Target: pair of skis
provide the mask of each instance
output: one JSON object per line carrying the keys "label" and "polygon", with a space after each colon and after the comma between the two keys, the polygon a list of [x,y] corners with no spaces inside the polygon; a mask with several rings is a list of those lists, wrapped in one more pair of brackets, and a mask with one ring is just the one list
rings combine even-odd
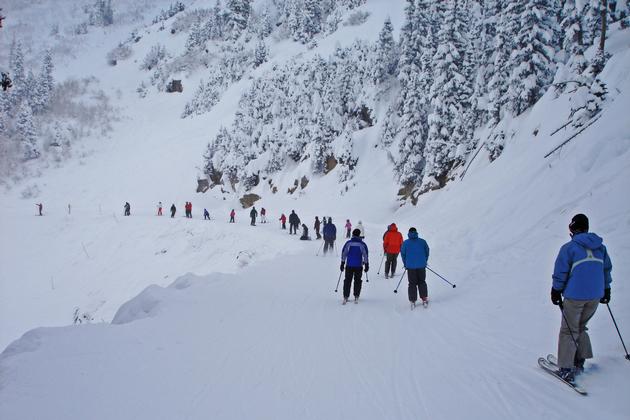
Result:
{"label": "pair of skis", "polygon": [[[346,305],[348,303],[348,299],[344,298],[342,302],[342,305]],[[358,297],[355,297],[354,303],[357,304],[358,304],[359,300]]]}
{"label": "pair of skis", "polygon": [[549,354],[546,358],[540,357],[538,361],[539,366],[548,373],[564,383],[580,394],[585,396],[588,395],[586,390],[578,385],[574,382],[570,382],[561,377],[558,373],[559,367],[555,355]]}

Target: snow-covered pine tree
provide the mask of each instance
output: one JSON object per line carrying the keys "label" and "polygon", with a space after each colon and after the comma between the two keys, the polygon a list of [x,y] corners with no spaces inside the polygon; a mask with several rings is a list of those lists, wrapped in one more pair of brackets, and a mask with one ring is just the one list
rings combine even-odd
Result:
{"label": "snow-covered pine tree", "polygon": [[449,0],[444,11],[444,23],[437,35],[439,42],[434,59],[434,81],[430,91],[431,101],[431,111],[428,117],[429,129],[425,149],[426,164],[422,181],[422,190],[438,188],[444,185],[452,168],[463,161],[466,157],[458,152],[458,148],[467,141],[464,120],[466,110],[469,106],[469,94],[465,75],[464,58],[466,40],[465,34],[461,33],[462,27],[461,21],[463,14],[457,9],[465,6],[464,2],[456,0]]}
{"label": "snow-covered pine tree", "polygon": [[257,42],[254,53],[253,65],[255,68],[267,61],[268,54],[268,50],[264,40],[261,36]]}
{"label": "snow-covered pine tree", "polygon": [[510,110],[517,116],[530,107],[534,105],[543,94],[552,80],[555,70],[554,56],[555,52],[555,37],[557,21],[555,19],[556,11],[551,0],[528,0],[521,10],[520,17],[520,29],[515,41],[516,48],[511,55],[511,66],[512,70],[509,81],[508,96]]}
{"label": "snow-covered pine tree", "polygon": [[390,17],[387,17],[379,34],[379,38],[376,49],[376,55],[373,68],[372,79],[375,84],[381,84],[389,77],[395,75],[398,62],[398,55],[397,46],[393,36],[393,28]]}
{"label": "snow-covered pine tree", "polygon": [[308,43],[315,35],[321,31],[322,21],[322,16],[319,1],[317,0],[303,0],[301,11],[301,17],[299,20],[299,26],[297,38],[303,43]]}
{"label": "snow-covered pine tree", "polygon": [[37,78],[32,100],[34,113],[40,113],[48,108],[51,98],[54,86],[54,81],[52,73],[54,68],[52,57],[52,50],[47,50],[44,55],[42,66],[39,76]]}
{"label": "snow-covered pine tree", "polygon": [[225,28],[231,39],[237,39],[246,28],[251,11],[251,0],[228,0],[226,5],[225,22]]}
{"label": "snow-covered pine tree", "polygon": [[23,101],[19,109],[16,125],[16,135],[15,137],[19,144],[21,155],[24,161],[38,158],[40,155],[37,145],[37,136],[31,108],[27,101]]}

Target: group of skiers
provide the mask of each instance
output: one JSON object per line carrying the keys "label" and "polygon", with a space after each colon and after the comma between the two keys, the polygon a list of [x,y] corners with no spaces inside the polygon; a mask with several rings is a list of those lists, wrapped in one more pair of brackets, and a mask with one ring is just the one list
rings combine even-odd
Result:
{"label": "group of skiers", "polygon": [[[395,277],[398,255],[401,255],[404,267],[408,277],[408,298],[412,308],[415,307],[419,296],[424,307],[428,306],[428,290],[426,282],[426,270],[429,254],[429,247],[426,241],[419,237],[416,227],[411,227],[408,232],[408,239],[403,241],[402,234],[398,232],[396,224],[392,222],[383,236],[383,252],[386,259],[385,270],[385,278]],[[362,283],[362,272],[369,272],[369,263],[368,248],[364,241],[364,233],[358,227],[351,231],[351,239],[347,241],[342,249],[340,271],[345,272],[343,288],[343,304],[347,304],[352,289],[356,304],[359,300]],[[334,226],[330,220],[324,228]],[[326,230],[323,237],[326,238]]]}

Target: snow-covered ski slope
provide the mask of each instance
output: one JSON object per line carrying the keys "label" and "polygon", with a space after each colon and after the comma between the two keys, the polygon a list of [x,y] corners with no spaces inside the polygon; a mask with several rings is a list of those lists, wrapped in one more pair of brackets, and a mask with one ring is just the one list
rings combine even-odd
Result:
{"label": "snow-covered ski slope", "polygon": [[[33,181],[40,186],[45,217],[37,217],[33,200],[21,200],[19,187],[2,194],[0,227],[0,347],[8,346],[0,358],[0,417],[10,419],[208,419],[355,419],[446,419],[479,418],[556,419],[627,418],[630,367],[605,307],[601,307],[589,326],[595,354],[580,382],[590,396],[579,396],[537,368],[537,358],[555,350],[560,313],[549,301],[550,275],[558,248],[568,239],[568,222],[573,214],[584,211],[591,219],[591,230],[603,236],[614,264],[611,306],[626,341],[630,342],[629,276],[630,199],[627,192],[630,173],[630,82],[626,73],[630,65],[628,35],[618,34],[607,42],[613,56],[602,74],[611,95],[601,119],[553,156],[542,157],[570,134],[549,134],[565,122],[569,106],[549,93],[526,116],[513,122],[519,134],[508,141],[505,153],[491,164],[479,156],[463,180],[421,197],[417,206],[398,207],[389,163],[373,149],[378,127],[365,131],[356,187],[341,195],[333,175],[313,180],[298,196],[274,195],[260,188],[270,223],[251,227],[235,196],[223,201],[219,192],[193,193],[202,149],[221,123],[228,124],[246,80],[232,87],[209,115],[189,120],[178,118],[198,75],[194,75],[181,96],[153,93],[141,101],[133,91],[140,81],[136,63],[124,62],[115,67],[104,66],[104,56],[130,29],[118,28],[118,33],[92,34],[59,71],[60,75],[95,74],[125,115],[109,138],[93,145],[95,152]],[[332,216],[340,232],[346,218],[366,224],[371,268],[358,305],[341,306],[341,293],[333,293],[339,274],[339,258],[315,256],[321,243],[300,241],[279,229],[277,218],[295,209],[311,228],[314,216]],[[430,308],[409,310],[404,279],[398,294],[392,293],[398,280],[377,276],[383,230],[395,221],[403,232],[415,225],[431,247],[430,266],[458,286],[454,289],[429,273]],[[373,21],[320,43],[320,48],[332,48],[335,42],[350,42],[353,36],[375,36],[380,25]],[[403,2],[369,1],[373,19],[385,9],[400,17]],[[95,319],[89,325],[71,326],[75,308]],[[275,49],[278,61],[287,58],[301,47],[288,43]],[[194,220],[182,218],[184,201],[193,201]],[[229,209],[237,208],[237,224],[227,224]],[[122,217],[123,202],[131,202],[132,217]],[[214,220],[201,221],[202,207],[208,207]],[[165,217],[154,216],[159,200],[165,205]],[[167,209],[175,202],[178,216],[170,220]],[[141,44],[148,50],[158,38]],[[295,176],[289,169],[285,176],[289,183]]]}

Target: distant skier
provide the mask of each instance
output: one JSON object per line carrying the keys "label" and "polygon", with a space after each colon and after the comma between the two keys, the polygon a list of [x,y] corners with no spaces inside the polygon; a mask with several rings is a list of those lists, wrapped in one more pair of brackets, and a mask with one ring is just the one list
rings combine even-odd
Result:
{"label": "distant skier", "polygon": [[160,201],[157,206],[158,210],[157,214],[158,216],[162,216],[162,202]]}
{"label": "distant skier", "polygon": [[258,211],[257,211],[254,206],[250,212],[251,224],[253,226],[257,225],[256,224],[256,218],[258,215]]}
{"label": "distant skier", "polygon": [[404,266],[407,271],[409,285],[408,286],[408,295],[410,303],[414,306],[417,299],[418,291],[424,307],[427,307],[429,301],[426,280],[426,268],[429,255],[429,247],[426,241],[419,237],[418,233],[415,227],[410,227],[408,234],[408,239],[403,242],[401,249],[401,255]]}
{"label": "distant skier", "polygon": [[329,250],[332,252],[334,248],[334,243],[336,239],[336,226],[332,223],[332,218],[328,218],[327,222],[323,228],[323,237],[324,241],[323,254],[325,255]]}
{"label": "distant skier", "polygon": [[126,216],[130,216],[130,205],[127,201],[124,206],[124,215]]}
{"label": "distant skier", "polygon": [[359,221],[356,227],[356,228],[360,230],[361,234],[360,235],[361,239],[364,239],[365,237],[365,230],[363,225],[361,221]]}
{"label": "distant skier", "polygon": [[384,236],[383,245],[384,252],[386,256],[385,267],[385,278],[392,277],[395,275],[398,255],[400,251],[403,240],[402,234],[398,230],[396,224],[392,222],[389,226],[388,230]]}
{"label": "distant skier", "polygon": [[236,214],[234,209],[232,209],[230,213],[230,220],[229,222],[231,223],[235,223],[235,216]]}
{"label": "distant skier", "polygon": [[204,209],[204,220],[210,220],[210,215],[207,209],[205,207]]}
{"label": "distant skier", "polygon": [[311,240],[311,239],[308,234],[308,227],[304,224],[302,224],[302,228],[303,232],[301,238],[300,236],[300,240]]}
{"label": "distant skier", "polygon": [[575,374],[583,371],[585,360],[593,357],[587,324],[595,313],[599,303],[608,304],[611,296],[611,276],[612,264],[601,237],[593,233],[589,233],[589,219],[583,214],[576,214],[569,225],[571,240],[561,247],[555,262],[551,295],[552,304],[559,306],[563,314],[558,342],[558,375],[569,382],[574,382]]}
{"label": "distant skier", "polygon": [[314,224],[314,228],[316,235],[316,239],[321,239],[322,237],[320,233],[320,227],[321,223],[318,217],[316,215]]}
{"label": "distant skier", "polygon": [[360,295],[362,283],[361,279],[364,267],[367,273],[369,269],[368,250],[367,245],[360,239],[360,230],[356,229],[352,233],[352,238],[346,242],[342,250],[340,270],[343,272],[345,268],[345,275],[343,289],[343,304],[346,304],[350,295],[350,290],[354,279],[354,285],[353,292],[355,299],[355,303],[358,303]]}
{"label": "distant skier", "polygon": [[282,213],[280,218],[279,219],[280,223],[281,221],[281,229],[287,230],[286,229],[286,223],[287,219],[285,215]]}
{"label": "distant skier", "polygon": [[68,213],[70,216],[71,212],[71,204],[68,204]]}
{"label": "distant skier", "polygon": [[350,238],[351,236],[352,225],[349,219],[347,219],[346,222],[345,226],[346,232],[346,238]]}
{"label": "distant skier", "polygon": [[260,217],[261,215],[261,223],[267,223],[266,216],[266,210],[265,208],[261,208]]}
{"label": "distant skier", "polygon": [[190,202],[186,202],[185,207],[186,217],[188,218],[192,218],[192,203]]}
{"label": "distant skier", "polygon": [[173,203],[171,207],[170,206],[171,218],[174,218],[176,213],[176,207],[174,203]]}
{"label": "distant skier", "polygon": [[37,206],[39,214],[39,216],[43,216],[43,204],[41,203],[36,203],[38,204],[34,204]]}
{"label": "distant skier", "polygon": [[288,233],[293,234],[297,234],[297,231],[300,224],[300,220],[298,216],[295,212],[293,209],[289,217],[290,232]]}

